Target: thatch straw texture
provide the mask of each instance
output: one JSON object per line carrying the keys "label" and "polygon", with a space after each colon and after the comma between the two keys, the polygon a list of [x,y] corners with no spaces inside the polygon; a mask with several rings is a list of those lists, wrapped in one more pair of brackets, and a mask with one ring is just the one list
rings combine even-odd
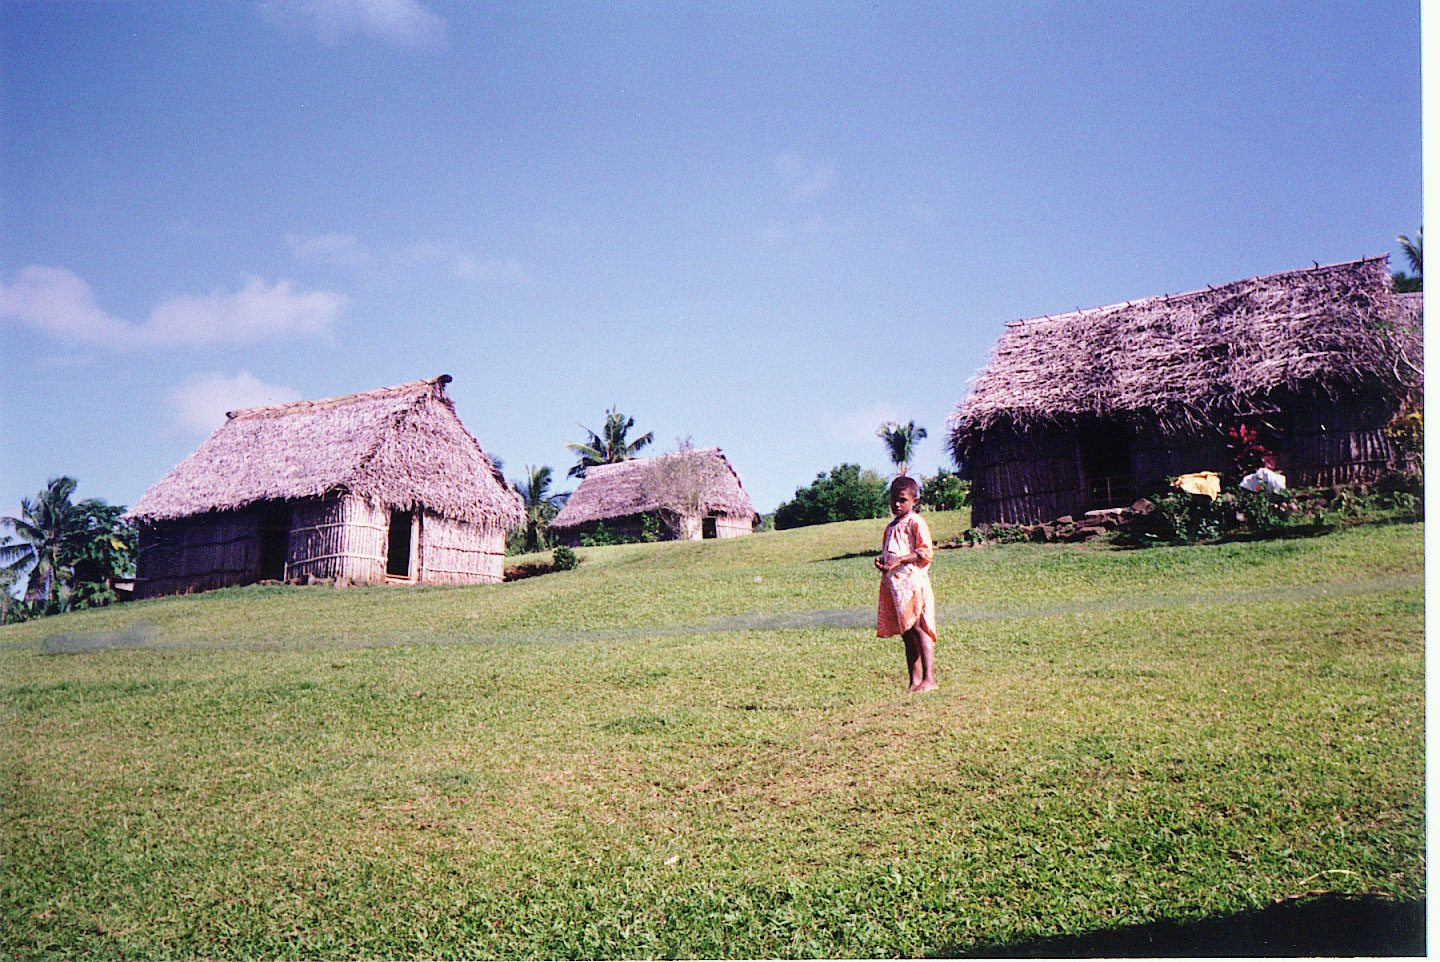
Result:
{"label": "thatch straw texture", "polygon": [[1065,422],[1086,418],[1147,423],[1165,431],[1187,431],[1253,412],[1268,397],[1282,393],[1337,396],[1356,393],[1404,394],[1403,373],[1397,374],[1396,344],[1419,364],[1418,305],[1392,294],[1387,256],[1258,277],[1204,290],[1017,322],[1008,325],[990,360],[950,419],[951,448],[963,460],[967,446],[981,433],[1001,423],[1019,429],[1045,422]]}
{"label": "thatch straw texture", "polygon": [[466,431],[444,389],[451,377],[441,377],[335,398],[237,410],[205,443],[143,495],[127,515],[136,522],[149,523],[237,509],[266,501],[296,501],[347,493],[402,512],[423,509],[445,518],[500,528],[517,527],[523,520],[522,504],[475,439]]}
{"label": "thatch straw texture", "polygon": [[[653,466],[660,460],[689,456],[684,453],[663,455],[659,458],[635,458],[617,463],[591,466],[579,486],[549,526],[553,529],[562,529],[660,511],[661,506],[647,483]],[[758,515],[737,474],[719,448],[697,449],[688,453],[709,463],[705,476],[711,479],[709,489],[703,494],[702,501],[706,514],[755,521]]]}

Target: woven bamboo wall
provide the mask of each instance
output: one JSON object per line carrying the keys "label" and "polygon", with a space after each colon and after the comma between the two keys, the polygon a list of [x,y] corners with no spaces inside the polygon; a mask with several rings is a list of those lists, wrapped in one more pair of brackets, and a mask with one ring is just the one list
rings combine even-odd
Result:
{"label": "woven bamboo wall", "polygon": [[1292,485],[1321,485],[1371,480],[1388,471],[1405,467],[1404,453],[1396,451],[1385,436],[1383,428],[1396,411],[1377,400],[1352,399],[1348,402],[1316,402],[1296,412],[1287,450],[1290,474],[1286,477]]}
{"label": "woven bamboo wall", "polygon": [[735,517],[718,515],[714,517],[715,537],[719,539],[748,535],[753,533],[753,523],[750,517]]}
{"label": "woven bamboo wall", "polygon": [[352,495],[347,495],[340,500],[338,539],[334,549],[338,557],[338,565],[331,576],[357,583],[384,583],[386,576],[386,555],[389,532],[389,513],[383,506]]}
{"label": "woven bamboo wall", "polygon": [[255,509],[204,515],[194,518],[143,525],[140,532],[135,598],[139,599],[204,590],[249,583],[259,579],[261,516]]}
{"label": "woven bamboo wall", "polygon": [[1058,429],[1041,427],[1031,429],[1022,434],[1002,430],[988,432],[972,454],[967,466],[972,478],[972,524],[1027,524],[1050,520],[1079,511],[1083,504],[1078,453],[1074,439]]}
{"label": "woven bamboo wall", "polygon": [[497,583],[503,581],[505,543],[503,531],[465,522],[448,519],[426,512],[420,522],[418,580],[423,583],[446,584]]}
{"label": "woven bamboo wall", "polygon": [[[295,503],[293,509],[287,557],[286,580],[303,581],[309,578],[326,579],[346,578],[360,582],[373,580],[373,564],[378,556],[383,581],[383,556],[377,543],[372,519],[359,499],[347,496]],[[359,505],[359,518],[356,509],[357,501]]]}
{"label": "woven bamboo wall", "polygon": [[[1047,425],[1019,433],[1004,429],[988,431],[971,450],[966,468],[972,479],[972,524],[1037,523],[1084,512],[1088,498],[1082,489],[1075,434]],[[1284,412],[1275,418],[1289,425],[1270,446],[1278,467],[1292,486],[1311,486],[1371,480],[1387,472],[1407,468],[1407,459],[1385,438],[1384,427],[1396,412],[1396,406],[1378,397],[1351,397],[1334,399],[1307,397],[1276,399]],[[1137,432],[1133,453],[1134,483],[1141,492],[1174,476],[1197,471],[1233,473],[1231,455],[1224,435],[1218,428],[1168,436],[1154,429]]]}
{"label": "woven bamboo wall", "polygon": [[[240,510],[142,526],[135,593],[136,599],[208,590],[260,581],[261,546],[266,518],[273,506],[260,504]],[[290,520],[283,576],[284,580],[333,579],[380,584],[386,581],[390,510],[352,495],[290,503]],[[503,580],[504,532],[419,511],[412,526],[411,571],[418,582],[444,584],[496,583]]]}

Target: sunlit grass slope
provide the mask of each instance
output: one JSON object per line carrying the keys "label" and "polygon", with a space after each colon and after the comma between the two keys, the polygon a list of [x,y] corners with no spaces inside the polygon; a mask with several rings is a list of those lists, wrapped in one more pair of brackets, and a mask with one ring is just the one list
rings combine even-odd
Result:
{"label": "sunlit grass slope", "polygon": [[[1422,525],[1378,526],[1296,541],[1136,551],[1026,545],[941,552],[933,569],[941,605],[940,692],[904,697],[900,648],[864,626],[754,630],[747,617],[871,609],[879,520],[715,542],[586,548],[580,569],[489,588],[409,589],[251,588],[129,605],[0,629],[3,739],[1,951],[6,957],[405,957],[882,956],[952,952],[1149,921],[1220,916],[1317,890],[1416,897],[1424,893]],[[941,540],[964,528],[960,514],[930,517]]]}

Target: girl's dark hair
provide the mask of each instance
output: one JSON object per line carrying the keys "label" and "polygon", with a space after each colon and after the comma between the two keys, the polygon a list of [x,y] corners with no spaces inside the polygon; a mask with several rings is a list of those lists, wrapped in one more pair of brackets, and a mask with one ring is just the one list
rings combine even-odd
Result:
{"label": "girl's dark hair", "polygon": [[892,495],[902,491],[907,491],[918,499],[920,490],[919,483],[913,478],[906,476],[898,476],[891,482],[890,491]]}

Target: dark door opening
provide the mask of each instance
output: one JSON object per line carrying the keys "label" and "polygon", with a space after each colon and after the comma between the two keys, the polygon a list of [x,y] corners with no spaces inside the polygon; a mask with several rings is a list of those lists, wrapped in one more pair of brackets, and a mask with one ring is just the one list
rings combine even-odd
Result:
{"label": "dark door opening", "polygon": [[391,577],[406,578],[410,577],[412,522],[412,514],[408,512],[392,511],[390,516],[386,574]]}
{"label": "dark door opening", "polygon": [[718,537],[717,522],[716,516],[707,516],[702,519],[702,539],[714,539]]}
{"label": "dark door opening", "polygon": [[1133,439],[1130,431],[1113,424],[1102,424],[1080,434],[1078,440],[1081,465],[1084,476],[1087,509],[1123,506],[1133,503],[1136,497],[1133,458]]}
{"label": "dark door opening", "polygon": [[267,505],[262,509],[259,556],[259,579],[281,581],[285,579],[289,534],[292,513],[290,505],[281,503]]}

